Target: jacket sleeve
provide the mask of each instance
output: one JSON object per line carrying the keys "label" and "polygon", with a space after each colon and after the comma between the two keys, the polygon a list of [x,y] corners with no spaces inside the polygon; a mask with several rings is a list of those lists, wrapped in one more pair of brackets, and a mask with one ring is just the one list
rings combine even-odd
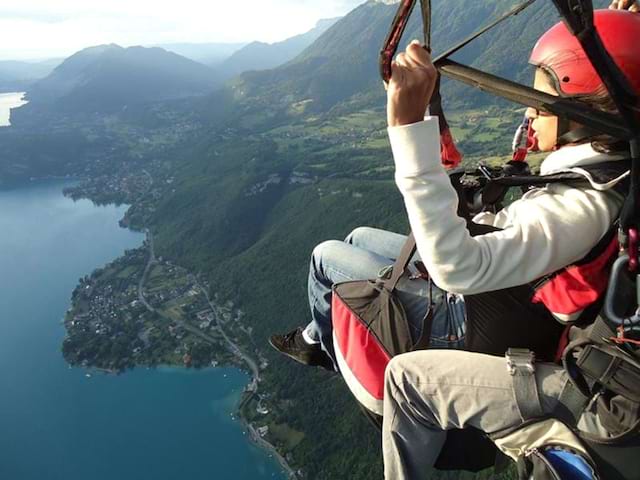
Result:
{"label": "jacket sleeve", "polygon": [[419,253],[436,284],[442,289],[461,294],[474,294],[521,285],[553,272],[584,257],[608,230],[620,207],[620,201],[615,195],[557,185],[535,190],[500,213],[509,218],[505,230],[474,237],[469,234],[464,220],[456,215],[458,198],[440,161],[438,121],[435,117],[427,117],[425,121],[409,125],[388,128],[396,168],[395,179],[403,198]]}

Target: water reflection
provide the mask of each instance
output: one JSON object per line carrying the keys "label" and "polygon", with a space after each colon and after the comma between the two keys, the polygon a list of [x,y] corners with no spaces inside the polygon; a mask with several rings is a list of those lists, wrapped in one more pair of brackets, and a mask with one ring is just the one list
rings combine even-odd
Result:
{"label": "water reflection", "polygon": [[29,102],[24,99],[25,92],[11,92],[9,93],[0,93],[0,127],[10,126],[10,112],[12,108],[17,108],[24,105]]}

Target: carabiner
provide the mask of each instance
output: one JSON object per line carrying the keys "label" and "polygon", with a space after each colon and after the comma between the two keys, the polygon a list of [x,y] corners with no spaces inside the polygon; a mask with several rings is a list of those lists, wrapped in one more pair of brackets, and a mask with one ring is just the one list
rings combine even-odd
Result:
{"label": "carabiner", "polygon": [[[629,317],[620,316],[616,311],[615,307],[619,300],[620,289],[624,287],[623,282],[623,276],[628,275],[628,267],[630,262],[630,258],[628,254],[624,254],[615,261],[611,273],[609,283],[604,302],[603,311],[607,319],[617,327],[634,327],[640,324],[640,317],[634,314]],[[636,295],[634,295],[636,304],[634,312],[638,309],[637,286],[636,285]],[[637,285],[637,277],[635,280]]]}

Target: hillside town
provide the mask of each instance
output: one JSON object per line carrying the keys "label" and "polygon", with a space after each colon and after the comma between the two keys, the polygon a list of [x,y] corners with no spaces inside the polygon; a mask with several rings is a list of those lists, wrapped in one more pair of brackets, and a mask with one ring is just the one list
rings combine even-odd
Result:
{"label": "hillside town", "polygon": [[[82,279],[73,294],[73,301],[65,319],[68,335],[63,344],[64,357],[71,363],[119,372],[138,365],[181,364],[188,366],[201,367],[218,364],[215,344],[224,341],[216,329],[217,320],[193,275],[161,258],[149,261],[149,243],[141,248],[127,251],[123,256]],[[232,315],[225,310],[220,321],[228,321]]]}

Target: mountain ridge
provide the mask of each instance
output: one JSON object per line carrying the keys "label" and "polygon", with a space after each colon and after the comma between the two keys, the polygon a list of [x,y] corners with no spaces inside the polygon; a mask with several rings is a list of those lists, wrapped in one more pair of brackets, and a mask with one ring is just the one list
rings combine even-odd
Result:
{"label": "mountain ridge", "polygon": [[219,64],[216,68],[222,80],[227,80],[247,71],[268,70],[286,63],[294,58],[310,45],[342,17],[335,18],[319,20],[313,28],[306,32],[286,39],[282,41],[270,43],[255,41],[248,44],[235,52],[228,58]]}
{"label": "mountain ridge", "polygon": [[212,90],[215,82],[215,74],[210,68],[176,54],[157,47],[150,48],[138,46],[124,48],[113,43],[86,48],[69,57],[48,76],[34,84],[28,91],[29,108],[39,108],[47,104],[63,111],[116,111],[130,104],[158,101],[204,94]]}
{"label": "mountain ridge", "polygon": [[[354,401],[338,379],[322,372],[304,370],[268,349],[266,338],[271,333],[286,331],[308,320],[308,307],[305,286],[309,254],[317,243],[330,238],[343,238],[353,227],[365,224],[406,233],[408,227],[401,198],[393,182],[393,166],[385,136],[384,91],[377,70],[377,54],[397,6],[393,2],[369,1],[335,24],[296,58],[275,70],[245,73],[214,94],[156,106],[170,129],[199,112],[197,137],[175,145],[160,157],[168,166],[171,182],[147,212],[139,205],[132,206],[130,218],[145,218],[156,240],[159,254],[204,275],[224,298],[239,299],[252,335],[246,346],[264,353],[272,364],[262,378],[271,395],[264,401],[274,407],[269,417],[258,417],[262,425],[268,420],[285,434],[281,448],[295,467],[303,467],[307,478],[325,480],[346,477],[361,480],[382,477],[379,438],[360,416]],[[526,79],[526,56],[533,43],[527,43],[555,19],[552,7],[549,11],[531,10],[484,36],[457,55],[456,59]],[[434,0],[434,48],[440,51],[512,5],[508,0],[475,2]],[[445,110],[448,105],[482,105],[470,123],[482,124],[488,117],[487,99],[469,88],[445,83]],[[154,129],[155,111],[144,104],[139,121],[133,134],[137,138]],[[413,17],[403,43],[420,34],[419,18]],[[263,184],[274,175],[282,180],[251,196],[253,186]],[[478,148],[484,153],[501,141],[486,140]],[[295,446],[290,446],[285,433],[301,433]],[[508,124],[495,136],[506,145]],[[304,173],[305,184],[290,182],[297,172]],[[64,151],[61,157],[78,157],[78,153]],[[480,473],[476,478],[505,478]],[[157,149],[147,155],[155,160]],[[28,138],[28,145],[40,145]]]}
{"label": "mountain ridge", "polygon": [[177,54],[208,66],[216,66],[236,52],[247,45],[247,42],[230,43],[212,42],[192,43],[184,42],[178,43],[166,43],[154,45],[149,45],[149,47],[158,47]]}
{"label": "mountain ridge", "polygon": [[35,82],[45,77],[52,72],[58,62],[55,60],[51,60],[32,62],[13,60],[7,60],[5,61],[0,61],[0,91],[21,90],[26,89]]}

